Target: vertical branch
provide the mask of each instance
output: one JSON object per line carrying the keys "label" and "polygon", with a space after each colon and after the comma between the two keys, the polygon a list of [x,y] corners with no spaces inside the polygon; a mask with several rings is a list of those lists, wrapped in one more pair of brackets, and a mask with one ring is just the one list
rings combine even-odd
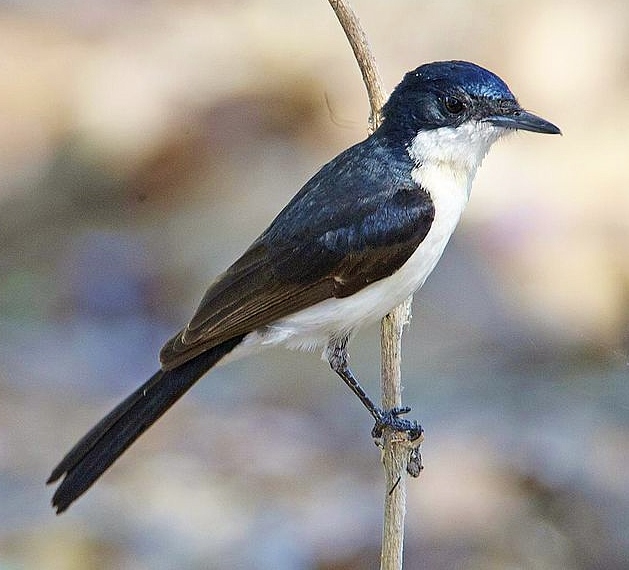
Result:
{"label": "vertical branch", "polygon": [[[382,443],[382,458],[385,475],[385,488],[384,519],[381,556],[381,570],[402,570],[404,523],[406,508],[406,465],[409,456],[408,439],[401,434],[387,429],[383,432]],[[401,382],[401,344],[403,328],[410,319],[411,297],[382,319],[381,324],[381,375],[382,405],[384,409],[398,408],[402,406]]]}
{"label": "vertical branch", "polygon": [[369,121],[369,131],[374,132],[380,122],[379,113],[387,98],[387,94],[378,70],[376,60],[370,47],[365,33],[356,15],[349,4],[349,0],[328,0],[344,31],[352,49],[362,75],[366,88],[371,110]]}
{"label": "vertical branch", "polygon": [[[405,434],[385,429],[382,439],[382,457],[385,473],[385,498],[381,558],[381,570],[402,570],[403,556],[404,521],[406,509],[406,472],[417,477],[421,468],[421,464],[418,449],[421,438],[412,443]],[[386,99],[386,93],[383,87],[375,59],[359,21],[349,4],[349,0],[328,0],[332,7],[349,41],[360,69],[368,94],[371,110],[369,122],[370,133],[376,129],[380,121],[380,110]],[[381,371],[382,405],[384,409],[400,408],[402,404],[401,391],[401,341],[403,328],[410,318],[411,297],[383,318],[381,326]]]}

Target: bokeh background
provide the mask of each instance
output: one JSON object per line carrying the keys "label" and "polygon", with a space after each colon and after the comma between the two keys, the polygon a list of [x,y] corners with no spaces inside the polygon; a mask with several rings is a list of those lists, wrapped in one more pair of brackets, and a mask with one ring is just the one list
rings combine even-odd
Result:
{"label": "bokeh background", "polygon": [[[56,518],[48,503],[53,490],[43,485],[54,464],[89,427],[156,369],[158,348],[190,316],[209,281],[245,249],[310,175],[342,149],[365,137],[368,108],[360,75],[341,30],[326,1],[14,0],[0,7],[0,570],[119,568],[354,570],[378,566],[383,488],[379,453],[370,440],[371,419],[317,355],[275,351],[213,371],[164,417],[68,513]],[[425,472],[408,489],[406,569],[625,569],[629,555],[629,3],[620,0],[510,1],[354,0],[389,89],[420,62],[455,58],[472,60],[494,70],[508,82],[524,106],[560,125],[564,137],[517,134],[495,146],[479,172],[465,218],[434,274],[415,300],[413,321],[404,338],[405,399],[426,429]],[[371,394],[378,391],[378,329],[365,330],[352,344],[352,364]]]}

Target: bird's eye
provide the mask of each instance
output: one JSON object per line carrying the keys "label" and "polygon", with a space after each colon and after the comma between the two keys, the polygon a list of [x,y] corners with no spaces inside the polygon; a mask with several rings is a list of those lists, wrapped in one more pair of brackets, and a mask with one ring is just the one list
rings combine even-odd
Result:
{"label": "bird's eye", "polygon": [[452,114],[457,115],[461,113],[465,110],[465,103],[458,98],[453,96],[446,96],[444,100],[444,104],[447,111]]}

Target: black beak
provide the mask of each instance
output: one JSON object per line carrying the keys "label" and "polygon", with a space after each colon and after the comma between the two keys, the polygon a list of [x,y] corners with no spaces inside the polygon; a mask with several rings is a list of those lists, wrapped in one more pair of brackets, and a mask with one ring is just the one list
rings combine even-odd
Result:
{"label": "black beak", "polygon": [[495,115],[487,117],[485,120],[493,125],[509,129],[525,130],[538,133],[547,134],[561,134],[560,129],[555,125],[544,119],[522,109],[518,109],[505,114]]}

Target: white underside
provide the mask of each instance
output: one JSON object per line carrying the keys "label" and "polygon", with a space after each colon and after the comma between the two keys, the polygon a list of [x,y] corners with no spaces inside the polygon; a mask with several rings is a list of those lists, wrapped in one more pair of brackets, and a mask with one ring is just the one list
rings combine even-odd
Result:
{"label": "white underside", "polygon": [[408,150],[410,156],[418,163],[417,157],[422,157],[422,163],[413,172],[413,177],[430,195],[434,203],[435,217],[427,236],[404,265],[392,275],[368,286],[351,296],[340,299],[329,299],[270,324],[247,335],[241,344],[224,360],[229,361],[260,350],[265,347],[281,344],[293,349],[312,350],[327,346],[330,340],[351,332],[364,325],[377,321],[421,287],[439,260],[467,204],[472,182],[477,169],[490,146],[500,135],[503,130],[477,123],[472,123],[455,129],[445,128],[420,133]]}

